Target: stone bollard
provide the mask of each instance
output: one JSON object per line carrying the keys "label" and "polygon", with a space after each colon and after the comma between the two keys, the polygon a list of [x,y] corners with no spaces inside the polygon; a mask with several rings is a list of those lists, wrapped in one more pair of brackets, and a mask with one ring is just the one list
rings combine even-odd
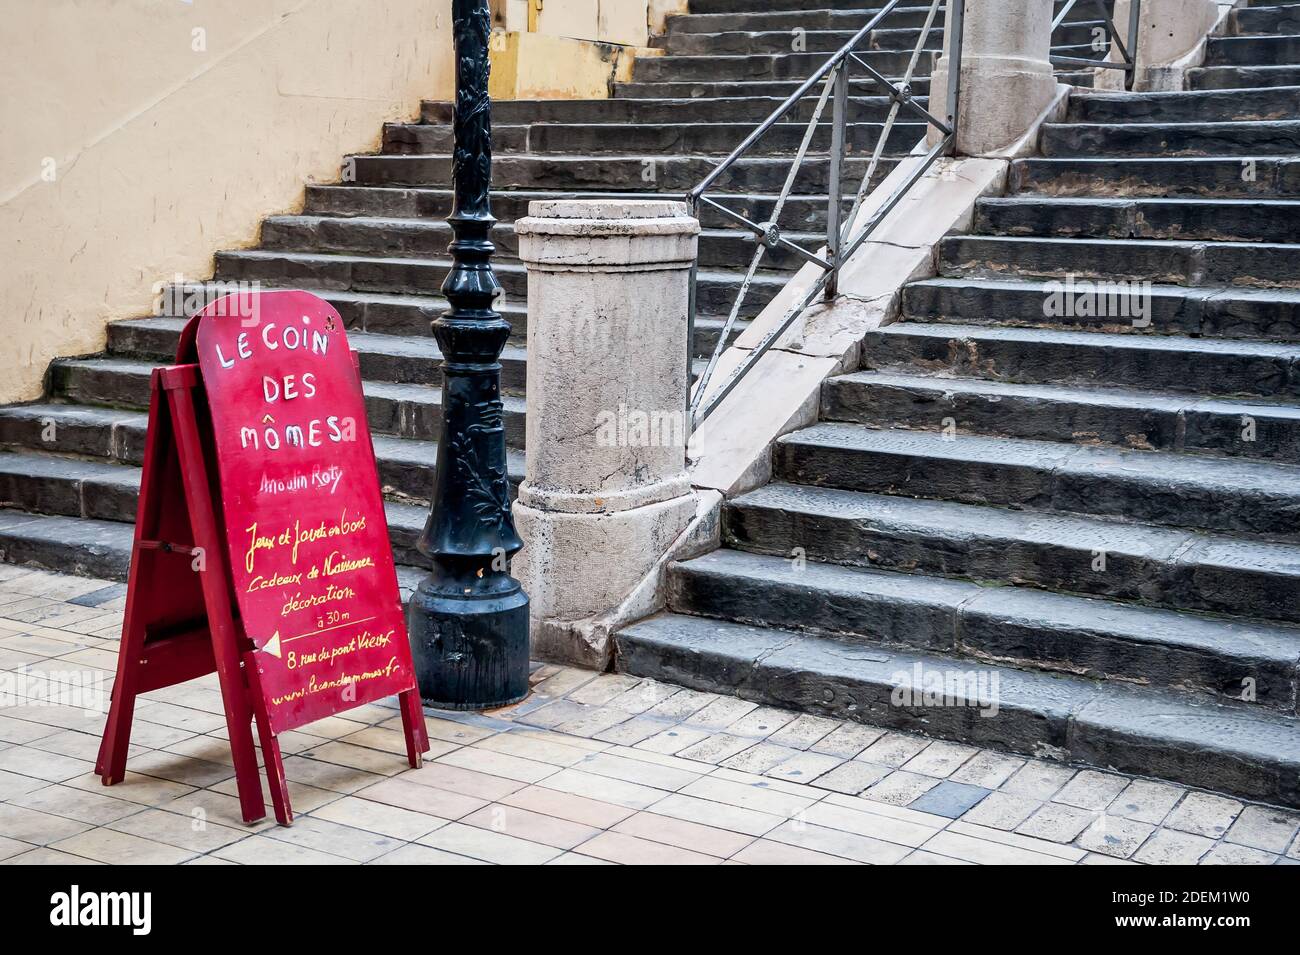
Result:
{"label": "stone bollard", "polygon": [[[1206,36],[1219,20],[1223,3],[1218,0],[1142,0],[1139,16],[1134,91],[1171,91],[1183,89],[1184,70],[1200,63],[1199,49]],[[1125,73],[1119,70],[1096,70],[1095,88],[1107,90],[1124,90]],[[1123,41],[1127,44],[1131,0],[1115,0],[1114,23]],[[1107,58],[1117,62],[1121,59],[1114,47]]]}
{"label": "stone bollard", "polygon": [[[959,97],[957,153],[969,156],[992,156],[1016,143],[1055,99],[1057,85],[1050,59],[1053,5],[1045,0],[966,0]],[[930,112],[941,119],[946,115],[950,31],[945,31],[945,53],[931,77]],[[931,141],[941,138],[932,129]]]}
{"label": "stone bollard", "polygon": [[516,223],[520,258],[528,267],[527,466],[513,511],[525,547],[513,560],[513,571],[530,596],[533,654],[540,658],[604,669],[609,660],[608,629],[590,623],[611,611],[639,585],[694,517],[697,503],[685,470],[688,271],[695,260],[699,225],[680,201],[592,199],[531,202],[528,216]]}

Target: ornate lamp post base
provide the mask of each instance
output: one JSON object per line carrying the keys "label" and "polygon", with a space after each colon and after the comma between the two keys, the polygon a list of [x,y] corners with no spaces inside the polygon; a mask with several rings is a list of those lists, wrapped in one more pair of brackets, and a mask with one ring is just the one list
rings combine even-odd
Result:
{"label": "ornate lamp post base", "polygon": [[477,710],[505,706],[525,698],[529,688],[529,599],[509,571],[509,559],[524,546],[514,528],[510,505],[499,357],[512,328],[492,307],[501,288],[492,271],[490,191],[491,169],[490,103],[488,94],[490,17],[488,0],[452,0],[457,82],[452,163],[455,199],[449,221],[454,237],[448,248],[454,262],[441,288],[450,308],[431,323],[442,357],[442,430],[439,438],[431,512],[417,547],[432,563],[432,573],[419,584],[408,609],[408,628],[421,697],[426,704],[446,709]]}
{"label": "ornate lamp post base", "polygon": [[481,710],[505,706],[524,700],[529,690],[528,599],[518,582],[506,576],[507,588],[494,592],[465,593],[465,582],[435,578],[436,574],[422,581],[410,600],[409,630],[421,697],[426,705],[453,710]]}

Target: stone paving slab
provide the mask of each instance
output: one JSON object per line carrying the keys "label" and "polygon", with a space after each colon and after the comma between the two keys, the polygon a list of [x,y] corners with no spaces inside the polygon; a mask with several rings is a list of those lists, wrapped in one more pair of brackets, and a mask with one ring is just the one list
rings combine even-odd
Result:
{"label": "stone paving slab", "polygon": [[[396,708],[372,703],[282,736],[297,820],[288,830],[266,820],[248,827],[240,820],[218,691],[213,676],[151,694],[138,706],[127,778],[115,787],[101,787],[92,767],[111,687],[124,593],[110,582],[0,566],[0,865],[41,864],[1032,864],[1300,864],[1300,813],[1132,776],[1019,757],[861,724],[809,716],[632,677],[537,664],[532,675],[533,695],[518,706],[484,715],[425,711],[433,748],[421,770],[406,768]],[[71,679],[91,690],[75,699],[55,691]]]}

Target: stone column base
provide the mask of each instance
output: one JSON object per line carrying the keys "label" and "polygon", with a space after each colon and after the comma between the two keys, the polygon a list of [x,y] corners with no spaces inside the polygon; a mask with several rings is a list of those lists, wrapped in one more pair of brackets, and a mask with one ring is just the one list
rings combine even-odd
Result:
{"label": "stone column base", "polygon": [[[1052,4],[1046,0],[966,0],[961,66],[956,151],[967,156],[997,156],[1017,142],[1030,130],[1056,97],[1056,81],[1050,59]],[[948,113],[947,97],[952,34],[945,31],[945,51],[931,78],[930,112],[942,118]],[[932,129],[931,143],[938,138]]]}
{"label": "stone column base", "polygon": [[683,203],[660,199],[595,199],[532,201],[529,216],[516,222],[520,258],[528,267],[527,462],[513,514],[525,548],[513,558],[512,569],[530,596],[530,619],[535,657],[605,669],[613,653],[608,633],[619,610],[661,568],[667,553],[696,517],[697,503],[685,467],[687,380],[687,321],[690,269],[696,257],[699,225]]}
{"label": "stone column base", "polygon": [[514,506],[515,526],[528,545],[513,562],[512,571],[530,595],[534,657],[589,667],[603,668],[609,660],[608,634],[582,624],[614,607],[641,582],[696,516],[697,502],[694,492],[664,500],[610,513],[580,513],[546,510],[529,505],[526,484]]}
{"label": "stone column base", "polygon": [[[1204,41],[1223,15],[1217,0],[1143,0],[1139,26],[1139,36],[1133,90],[1137,92],[1181,91],[1186,70],[1200,65],[1204,58]],[[1094,87],[1099,90],[1120,91],[1124,89],[1125,73],[1119,70],[1095,70]],[[1115,25],[1126,41],[1131,0],[1116,0],[1114,16]],[[1120,59],[1113,50],[1109,58],[1114,62]]]}
{"label": "stone column base", "polygon": [[[979,57],[968,54],[964,57],[961,80],[957,150],[963,156],[997,156],[1021,139],[1026,131],[1031,128],[1056,97],[1057,81],[1049,65],[1040,60],[1019,60],[1000,57]],[[931,89],[946,92],[948,71],[942,60],[932,76]],[[932,130],[931,139],[938,141],[938,133]]]}

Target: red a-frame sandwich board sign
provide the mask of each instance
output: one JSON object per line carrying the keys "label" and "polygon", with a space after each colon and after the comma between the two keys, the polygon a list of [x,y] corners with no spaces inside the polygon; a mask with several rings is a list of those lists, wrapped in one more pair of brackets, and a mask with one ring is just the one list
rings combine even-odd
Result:
{"label": "red a-frame sandwich board sign", "polygon": [[304,291],[233,294],[210,304],[184,328],[175,365],[155,369],[121,647],[110,710],[95,770],[107,786],[123,780],[136,696],[212,673],[218,673],[243,819],[251,823],[266,815],[250,723],[255,720],[276,819],[285,826],[293,821],[277,735],[348,709],[397,694],[410,766],[418,767],[429,746],[413,669],[355,354],[349,349],[341,318],[331,305]]}

